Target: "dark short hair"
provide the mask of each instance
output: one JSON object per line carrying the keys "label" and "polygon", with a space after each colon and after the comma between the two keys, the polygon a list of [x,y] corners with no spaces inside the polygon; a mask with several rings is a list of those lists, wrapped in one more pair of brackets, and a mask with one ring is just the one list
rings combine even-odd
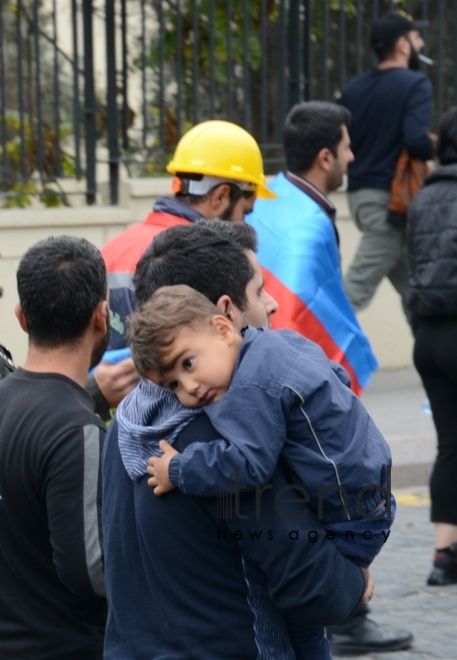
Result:
{"label": "dark short hair", "polygon": [[221,236],[230,240],[238,247],[243,250],[250,250],[257,253],[258,247],[258,239],[256,230],[250,225],[244,222],[229,222],[217,219],[198,219],[196,226],[208,228],[216,232]]}
{"label": "dark short hair", "polygon": [[145,303],[159,287],[185,284],[200,292],[215,304],[222,295],[228,295],[232,301],[240,310],[245,310],[247,303],[246,288],[255,273],[244,250],[257,250],[257,240],[255,231],[251,226],[244,223],[233,223],[216,220],[206,220],[194,224],[173,226],[157,235],[138,263],[133,280],[134,284],[136,301],[138,305]]}
{"label": "dark short hair", "polygon": [[175,365],[167,360],[167,354],[177,335],[182,328],[188,328],[197,330],[207,322],[210,328],[210,320],[216,315],[221,315],[220,310],[204,295],[185,285],[161,287],[135,312],[129,318],[128,342],[130,346],[135,366],[140,376],[146,378],[151,370],[166,373]]}
{"label": "dark short hair", "polygon": [[214,190],[222,185],[228,185],[230,189],[229,194],[229,199],[230,203],[229,207],[230,211],[242,197],[249,199],[253,197],[255,191],[245,191],[235,184],[221,182],[209,190],[206,194],[202,195],[189,194],[185,195],[182,194],[176,195],[180,200],[189,205],[194,207],[199,205],[206,201]]}
{"label": "dark short hair", "polygon": [[438,135],[437,150],[437,155],[441,164],[449,164],[457,162],[457,106],[453,106],[444,115],[440,123]]}
{"label": "dark short hair", "polygon": [[311,169],[318,154],[324,148],[329,149],[337,157],[337,148],[342,139],[342,125],[349,125],[351,115],[347,109],[334,103],[319,101],[312,101],[299,104],[293,107],[286,118],[283,134],[285,157],[288,170],[296,174],[305,173]]}
{"label": "dark short hair", "polygon": [[30,340],[38,345],[50,348],[73,342],[81,338],[88,326],[93,313],[98,304],[107,299],[107,279],[105,263],[99,250],[85,239],[69,236],[59,236],[45,239],[32,246],[21,259],[17,273],[17,282],[20,304],[28,326]]}
{"label": "dark short hair", "polygon": [[198,206],[207,200],[209,196],[214,190],[222,185],[229,185],[229,197],[230,203],[227,211],[229,215],[238,201],[243,197],[249,199],[253,197],[254,192],[242,190],[236,183],[222,181],[214,186],[205,194],[201,195],[197,195],[186,192],[188,186],[187,185],[189,181],[201,181],[203,174],[181,173],[177,171],[176,176],[181,179],[184,192],[178,192],[175,196],[185,203],[191,206]]}

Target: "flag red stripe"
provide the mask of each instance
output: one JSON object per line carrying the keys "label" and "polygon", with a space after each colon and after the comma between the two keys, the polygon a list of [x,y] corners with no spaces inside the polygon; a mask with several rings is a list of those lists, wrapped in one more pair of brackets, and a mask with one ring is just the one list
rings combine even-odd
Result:
{"label": "flag red stripe", "polygon": [[339,363],[346,369],[350,376],[353,390],[358,396],[363,389],[360,384],[353,368],[347,359],[344,352],[334,341],[324,326],[300,299],[300,298],[283,285],[273,274],[263,267],[262,269],[265,280],[265,290],[279,302],[279,310],[271,317],[271,325],[273,329],[288,329],[296,331],[319,345],[324,351],[328,358]]}

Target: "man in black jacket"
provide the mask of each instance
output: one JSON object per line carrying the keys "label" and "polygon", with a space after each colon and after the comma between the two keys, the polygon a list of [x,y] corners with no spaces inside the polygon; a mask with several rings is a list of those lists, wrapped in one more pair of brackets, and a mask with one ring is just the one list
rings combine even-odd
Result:
{"label": "man in black jacket", "polygon": [[93,411],[93,402],[84,389],[90,367],[98,362],[107,345],[109,322],[106,269],[100,252],[85,239],[61,236],[44,240],[29,249],[20,263],[17,275],[19,298],[16,314],[22,329],[29,334],[29,348],[26,363],[0,382],[0,657],[10,660],[102,660],[106,607],[101,539],[101,486],[100,473],[101,451],[106,429],[102,421]]}

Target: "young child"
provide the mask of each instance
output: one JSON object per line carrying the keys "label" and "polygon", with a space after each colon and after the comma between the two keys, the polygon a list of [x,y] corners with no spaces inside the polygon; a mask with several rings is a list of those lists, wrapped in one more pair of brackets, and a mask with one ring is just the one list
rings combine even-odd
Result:
{"label": "young child", "polygon": [[130,319],[130,343],[136,368],[141,375],[174,392],[185,407],[203,408],[222,439],[208,443],[193,443],[181,455],[165,442],[163,456],[150,459],[151,484],[159,495],[178,486],[183,492],[202,496],[217,495],[235,475],[242,489],[265,485],[273,472],[280,454],[286,459],[294,484],[306,489],[310,506],[325,524],[343,553],[361,566],[368,567],[387,539],[394,514],[395,503],[390,491],[391,457],[389,447],[362,404],[336,373],[335,367],[316,344],[291,331],[246,328],[241,335],[208,299],[187,286],[162,287]]}

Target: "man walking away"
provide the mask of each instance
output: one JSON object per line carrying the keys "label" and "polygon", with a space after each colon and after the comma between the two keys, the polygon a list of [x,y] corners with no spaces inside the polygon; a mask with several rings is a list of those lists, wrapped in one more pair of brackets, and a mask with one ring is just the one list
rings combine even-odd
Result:
{"label": "man walking away", "polygon": [[249,220],[259,234],[259,260],[263,269],[267,291],[279,302],[279,310],[272,322],[274,329],[288,328],[296,331],[320,345],[329,359],[339,362],[349,373],[354,391],[358,393],[366,386],[377,364],[366,335],[362,331],[344,291],[340,265],[339,242],[335,216],[337,212],[328,195],[342,184],[348,165],[353,159],[348,131],[350,115],[347,110],[332,103],[316,101],[295,105],[286,118],[283,134],[285,156],[288,170],[286,174],[279,173],[270,184],[278,199],[266,203],[259,199]]}
{"label": "man walking away", "polygon": [[407,309],[408,277],[404,228],[389,223],[387,206],[397,162],[402,150],[406,149],[410,157],[426,161],[433,156],[434,142],[428,134],[430,121],[432,94],[431,84],[427,77],[418,71],[420,50],[425,45],[419,31],[427,23],[415,21],[404,12],[392,10],[373,23],[371,44],[379,63],[377,67],[355,78],[346,85],[339,102],[351,112],[352,120],[349,129],[355,160],[349,169],[348,188],[348,199],[352,217],[363,235],[355,257],[345,277],[344,286],[349,299],[356,313],[368,306],[383,278],[387,277],[400,296],[405,314]]}
{"label": "man walking away", "polygon": [[98,362],[107,345],[109,321],[106,269],[100,252],[85,239],[63,236],[44,240],[29,249],[20,263],[17,275],[19,298],[16,314],[23,330],[29,334],[29,350],[25,364],[0,382],[0,657],[12,660],[100,660],[102,656],[106,607],[101,540],[101,493],[100,464],[105,425],[93,412],[93,401],[84,389],[90,367]]}

